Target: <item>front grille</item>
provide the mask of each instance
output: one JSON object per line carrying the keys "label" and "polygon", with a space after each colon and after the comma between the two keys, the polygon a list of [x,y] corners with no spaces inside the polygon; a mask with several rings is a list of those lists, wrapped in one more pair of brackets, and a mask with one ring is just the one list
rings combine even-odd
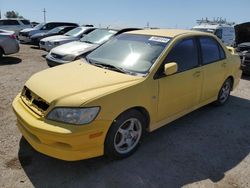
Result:
{"label": "front grille", "polygon": [[[22,97],[26,99],[24,100],[28,102],[25,102],[26,105],[31,108],[31,109],[37,113],[37,111],[41,113],[38,114],[41,115],[49,108],[49,104],[43,99],[35,94],[25,86],[23,89],[22,93]],[[35,109],[37,110],[34,110]]]}
{"label": "front grille", "polygon": [[58,54],[52,53],[51,52],[51,56],[54,58],[58,59],[62,59],[63,57],[63,56]]}
{"label": "front grille", "polygon": [[28,37],[28,33],[22,32],[20,32],[19,35],[22,36]]}
{"label": "front grille", "polygon": [[44,41],[40,41],[41,46],[42,45],[45,45],[45,42]]}

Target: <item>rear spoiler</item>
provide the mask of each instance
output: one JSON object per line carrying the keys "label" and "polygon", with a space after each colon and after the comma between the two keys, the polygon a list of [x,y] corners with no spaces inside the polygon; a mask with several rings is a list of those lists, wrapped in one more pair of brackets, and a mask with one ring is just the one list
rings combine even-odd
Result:
{"label": "rear spoiler", "polygon": [[234,55],[237,54],[236,51],[236,49],[230,46],[226,46],[227,48],[230,52],[230,53]]}

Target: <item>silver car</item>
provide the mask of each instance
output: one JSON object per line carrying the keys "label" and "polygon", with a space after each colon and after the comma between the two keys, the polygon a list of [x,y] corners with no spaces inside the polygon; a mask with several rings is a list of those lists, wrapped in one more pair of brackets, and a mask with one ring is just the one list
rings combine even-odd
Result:
{"label": "silver car", "polygon": [[13,31],[14,31],[17,36],[19,32],[19,31],[24,30],[22,29],[31,28],[32,27],[30,22],[29,20],[23,19],[11,18],[13,19],[0,19],[0,29],[4,30]]}
{"label": "silver car", "polygon": [[50,67],[63,64],[68,63],[85,55],[92,51],[99,46],[110,39],[111,37],[122,33],[125,32],[133,30],[137,30],[137,28],[133,28],[119,29],[121,30],[113,29],[101,28],[94,31],[93,31],[87,35],[86,35],[78,41],[71,42],[57,47],[52,49],[48,55],[46,56],[46,60],[48,64]]}
{"label": "silver car", "polygon": [[47,37],[41,40],[39,44],[40,48],[46,50],[46,51],[50,51],[53,48],[60,45],[74,41],[76,41],[78,40],[85,35],[96,29],[92,27],[78,27],[68,32],[63,35],[59,35],[55,36]]}
{"label": "silver car", "polygon": [[0,30],[0,57],[2,57],[4,55],[8,55],[13,54],[19,52],[19,44],[17,40],[16,39],[15,32],[13,31]]}
{"label": "silver car", "polygon": [[78,27],[79,25],[75,23],[67,22],[48,22],[46,23],[41,23],[37,25],[33,28],[29,28],[21,30],[19,33],[18,37],[21,42],[27,43],[31,42],[31,36],[38,33],[45,33],[52,29],[56,28],[54,27],[65,26],[74,26]]}

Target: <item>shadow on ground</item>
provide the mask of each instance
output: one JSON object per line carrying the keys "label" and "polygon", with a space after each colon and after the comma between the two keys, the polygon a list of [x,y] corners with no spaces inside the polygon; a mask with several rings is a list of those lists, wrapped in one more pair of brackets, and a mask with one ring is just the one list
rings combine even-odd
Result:
{"label": "shadow on ground", "polygon": [[250,149],[250,118],[249,114],[250,108],[250,101],[248,100],[236,97],[231,97],[227,104],[222,107],[215,107],[211,105],[206,106],[148,135],[144,142],[137,152],[132,156],[126,159],[118,161],[111,161],[103,157],[75,162],[66,162],[47,157],[33,150],[29,144],[22,138],[20,142],[19,159],[23,169],[32,183],[36,187],[105,187],[110,188],[117,187],[121,188],[146,187],[180,187],[187,184],[207,179],[216,182],[220,180],[224,177],[224,173],[238,165],[249,153]]}
{"label": "shadow on ground", "polygon": [[1,58],[0,59],[0,66],[7,65],[17,64],[23,61],[21,59],[16,57],[5,56]]}
{"label": "shadow on ground", "polygon": [[31,50],[32,49],[40,50],[40,47],[38,46],[30,46]]}
{"label": "shadow on ground", "polygon": [[242,79],[250,81],[250,75],[242,74],[242,78],[241,76]]}

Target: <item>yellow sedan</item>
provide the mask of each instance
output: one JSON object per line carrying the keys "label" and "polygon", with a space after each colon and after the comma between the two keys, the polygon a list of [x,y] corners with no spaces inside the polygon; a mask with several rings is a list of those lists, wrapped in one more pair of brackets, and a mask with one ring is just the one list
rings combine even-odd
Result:
{"label": "yellow sedan", "polygon": [[79,160],[104,155],[114,158],[123,158],[132,154],[138,147],[146,131],[150,132],[202,106],[213,102],[221,106],[228,100],[230,93],[238,84],[241,76],[239,57],[230,53],[224,45],[214,35],[196,31],[182,30],[171,30],[157,29],[155,30],[141,30],[129,32],[119,35],[95,50],[83,59],[64,65],[42,71],[33,75],[26,83],[22,91],[13,101],[13,108],[17,117],[18,127],[25,138],[37,151],[62,160]]}

